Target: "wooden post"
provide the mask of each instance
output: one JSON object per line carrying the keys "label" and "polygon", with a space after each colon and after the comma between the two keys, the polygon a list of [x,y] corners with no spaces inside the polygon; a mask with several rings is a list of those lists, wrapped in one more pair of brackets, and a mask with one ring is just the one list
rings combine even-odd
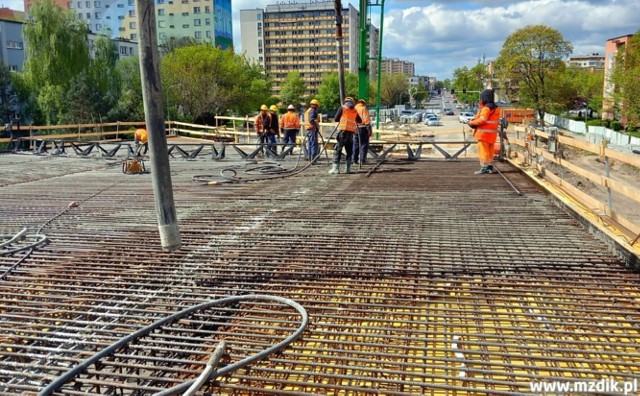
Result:
{"label": "wooden post", "polygon": [[148,133],[154,198],[157,215],[160,238],[163,249],[171,251],[181,248],[181,241],[173,196],[164,120],[159,64],[160,58],[158,49],[154,0],[137,0],[136,4],[139,38],[139,55],[146,126]]}

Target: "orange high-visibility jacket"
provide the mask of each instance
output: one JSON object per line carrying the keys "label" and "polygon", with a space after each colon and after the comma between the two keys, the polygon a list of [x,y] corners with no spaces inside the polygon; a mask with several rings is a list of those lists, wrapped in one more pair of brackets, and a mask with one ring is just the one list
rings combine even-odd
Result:
{"label": "orange high-visibility jacket", "polygon": [[342,113],[340,117],[338,129],[341,131],[345,131],[355,133],[357,129],[357,125],[356,118],[358,118],[358,113],[355,108],[350,108],[346,106],[343,106]]}
{"label": "orange high-visibility jacket", "polygon": [[265,125],[264,119],[262,113],[260,113],[256,118],[254,124],[254,128],[257,134],[258,133],[262,133],[264,130],[269,128],[271,121],[271,115],[267,112],[266,115],[267,122]]}
{"label": "orange high-visibility jacket", "polygon": [[300,120],[297,114],[293,111],[287,111],[280,119],[280,125],[281,129],[299,129],[301,124],[300,125]]}
{"label": "orange high-visibility jacket", "polygon": [[361,103],[357,103],[355,107],[355,109],[360,117],[362,121],[357,125],[359,126],[365,126],[370,125],[370,116],[369,111],[365,105]]}
{"label": "orange high-visibility jacket", "polygon": [[148,134],[146,130],[141,128],[139,129],[137,129],[135,133],[135,140],[136,140],[142,143],[146,143],[148,140]]}
{"label": "orange high-visibility jacket", "polygon": [[500,113],[497,108],[493,110],[486,106],[481,108],[477,116],[469,122],[469,126],[476,127],[474,134],[474,136],[477,140],[492,143],[496,141],[497,134],[499,126]]}

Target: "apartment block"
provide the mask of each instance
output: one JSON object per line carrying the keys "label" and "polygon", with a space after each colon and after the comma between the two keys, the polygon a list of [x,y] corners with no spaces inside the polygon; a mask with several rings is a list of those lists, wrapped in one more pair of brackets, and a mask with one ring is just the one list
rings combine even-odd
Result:
{"label": "apartment block", "polygon": [[[155,0],[155,6],[158,40],[160,45],[171,37],[179,38],[190,37],[199,42],[210,42],[222,49],[233,48],[232,25],[231,0]],[[138,40],[138,30],[135,6],[135,0],[86,0],[64,1],[56,0],[56,4],[64,8],[72,10],[80,18],[85,20],[91,32],[99,34],[107,34],[114,38],[119,38],[134,41]],[[25,10],[29,10],[32,0],[25,0]]]}
{"label": "apartment block", "polygon": [[11,10],[7,8],[0,8],[0,61],[7,66],[13,71],[20,71],[23,69],[24,57],[24,41],[22,35],[22,28],[24,23],[25,13],[23,12]]}
{"label": "apartment block", "polygon": [[404,74],[410,76],[415,75],[415,65],[413,62],[402,60],[395,58],[394,59],[388,58],[382,58],[382,72],[385,74]]}
{"label": "apartment block", "polygon": [[629,41],[633,35],[631,34],[612,38],[606,41],[605,48],[604,72],[605,74],[603,92],[603,100],[602,119],[614,119],[615,115],[614,109],[615,105],[614,98],[614,90],[615,86],[611,80],[611,75],[614,68],[618,51],[627,51]]}
{"label": "apartment block", "polygon": [[586,55],[575,55],[570,57],[566,62],[568,67],[584,68],[593,69],[604,69],[605,61],[605,56],[598,53],[593,53]]}
{"label": "apartment block", "polygon": [[[320,1],[318,2],[292,3],[267,5],[266,9],[246,9],[240,11],[241,46],[246,57],[255,61],[264,67],[267,74],[274,82],[274,94],[279,94],[282,83],[290,72],[299,72],[311,93],[316,93],[323,77],[338,70],[337,63],[337,49],[335,37],[336,21],[334,1]],[[359,29],[359,12],[351,4],[342,10],[343,20],[343,38],[344,70],[354,73],[358,73]],[[375,28],[369,48],[369,53],[377,53],[377,30]]]}

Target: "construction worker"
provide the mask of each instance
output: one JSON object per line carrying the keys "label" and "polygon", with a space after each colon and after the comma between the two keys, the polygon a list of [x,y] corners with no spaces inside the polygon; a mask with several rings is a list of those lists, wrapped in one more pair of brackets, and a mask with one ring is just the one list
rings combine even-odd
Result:
{"label": "construction worker", "polygon": [[304,116],[305,122],[305,129],[308,145],[309,156],[308,160],[314,163],[318,159],[315,157],[319,156],[318,135],[320,131],[319,126],[319,116],[318,109],[320,104],[318,100],[312,99],[310,102],[310,107],[306,111]]}
{"label": "construction worker", "polygon": [[268,107],[263,104],[260,109],[260,113],[256,117],[254,124],[254,128],[258,136],[258,143],[262,145],[269,145],[270,140],[269,139],[271,123],[271,114],[268,113]]}
{"label": "construction worker", "polygon": [[287,107],[287,111],[280,119],[280,127],[284,136],[283,143],[291,146],[295,145],[296,141],[296,137],[301,125],[299,117],[295,111],[295,107],[291,104]]}
{"label": "construction worker", "polygon": [[358,164],[356,163],[364,164],[366,161],[367,151],[368,153],[369,140],[372,134],[370,119],[370,115],[364,99],[359,99],[356,103],[355,108],[362,121],[357,126],[357,134],[353,140],[353,153],[352,162]]}
{"label": "construction worker", "polygon": [[272,150],[275,153],[277,153],[277,145],[280,135],[279,123],[278,116],[278,108],[275,104],[270,106],[271,123],[269,129],[270,132],[269,137],[269,143],[268,148]]}
{"label": "construction worker", "polygon": [[[134,137],[134,141],[136,148],[136,154],[137,156],[146,154],[148,150],[148,134],[145,128],[140,128],[135,131]],[[144,149],[144,152],[141,151]]]}
{"label": "construction worker", "polygon": [[338,128],[339,132],[337,138],[337,143],[334,149],[334,155],[332,167],[329,171],[330,174],[336,174],[340,173],[339,168],[340,161],[342,154],[342,148],[344,147],[346,151],[346,174],[350,173],[353,153],[352,154],[353,144],[353,136],[356,132],[358,123],[362,123],[362,120],[355,108],[355,100],[351,97],[346,97],[344,101],[344,105],[340,107],[336,113],[335,121],[339,123]]}
{"label": "construction worker", "polygon": [[475,174],[487,174],[494,173],[493,163],[494,153],[494,147],[498,134],[500,114],[494,100],[494,92],[490,89],[481,91],[479,104],[481,107],[476,117],[471,120],[467,123],[470,127],[474,129],[474,136],[478,141],[478,152],[480,163],[480,170],[476,171]]}

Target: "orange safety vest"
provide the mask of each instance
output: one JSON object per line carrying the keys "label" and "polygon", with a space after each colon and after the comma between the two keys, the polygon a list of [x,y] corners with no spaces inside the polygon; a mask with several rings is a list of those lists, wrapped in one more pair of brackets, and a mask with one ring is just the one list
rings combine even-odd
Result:
{"label": "orange safety vest", "polygon": [[342,112],[339,123],[338,129],[341,131],[345,131],[355,133],[357,129],[356,119],[358,115],[358,113],[355,108],[350,108],[346,106],[343,106]]}
{"label": "orange safety vest", "polygon": [[135,139],[140,142],[142,143],[146,143],[148,140],[148,135],[146,129],[144,129],[140,128],[142,129],[137,129],[135,133]]}
{"label": "orange safety vest", "polygon": [[305,112],[305,130],[310,130],[314,129],[318,126],[317,124],[317,120],[312,124],[310,120],[310,113],[312,109],[310,106]]}
{"label": "orange safety vest", "polygon": [[482,107],[475,119],[471,121],[471,125],[476,127],[474,132],[474,136],[477,140],[492,143],[496,141],[497,134],[499,126],[500,112],[496,109],[492,110],[487,107]]}
{"label": "orange safety vest", "polygon": [[362,121],[362,122],[357,125],[359,126],[366,126],[370,125],[370,116],[369,112],[367,108],[364,104],[360,103],[356,104],[355,108]]}
{"label": "orange safety vest", "polygon": [[299,129],[300,127],[300,120],[297,114],[293,111],[289,111],[283,115],[280,119],[280,127],[283,129]]}
{"label": "orange safety vest", "polygon": [[[265,125],[263,121],[263,117],[261,113],[256,117],[254,124],[254,126],[256,133],[261,133],[265,130]],[[268,123],[267,128],[270,126],[271,120],[271,116],[268,112],[266,115],[268,119]]]}

